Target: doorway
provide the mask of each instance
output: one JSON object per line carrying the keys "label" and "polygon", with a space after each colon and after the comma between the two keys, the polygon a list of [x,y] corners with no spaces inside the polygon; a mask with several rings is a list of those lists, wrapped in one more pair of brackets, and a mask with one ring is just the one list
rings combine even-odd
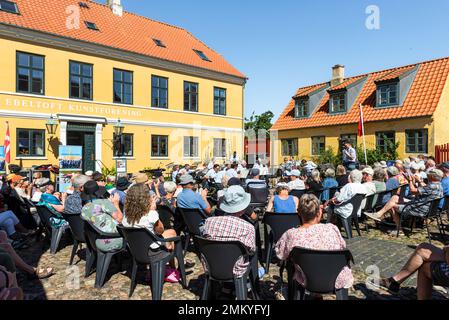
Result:
{"label": "doorway", "polygon": [[67,130],[67,145],[74,146],[83,146],[83,172],[90,171],[95,171],[96,164],[95,153],[96,146],[95,141],[95,124],[68,123]]}

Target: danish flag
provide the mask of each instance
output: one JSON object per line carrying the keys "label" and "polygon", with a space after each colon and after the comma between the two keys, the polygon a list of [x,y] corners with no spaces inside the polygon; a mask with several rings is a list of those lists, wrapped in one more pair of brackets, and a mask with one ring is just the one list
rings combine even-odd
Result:
{"label": "danish flag", "polygon": [[5,137],[4,142],[5,162],[9,164],[10,162],[10,137],[9,122],[6,122],[7,128]]}

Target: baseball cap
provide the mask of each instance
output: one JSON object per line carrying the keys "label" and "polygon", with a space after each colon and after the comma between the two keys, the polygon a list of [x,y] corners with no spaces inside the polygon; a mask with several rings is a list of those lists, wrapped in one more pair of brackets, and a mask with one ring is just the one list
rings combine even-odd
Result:
{"label": "baseball cap", "polygon": [[188,185],[189,184],[193,184],[194,182],[194,181],[193,177],[189,174],[186,174],[182,176],[181,176],[179,185],[180,184],[182,186]]}

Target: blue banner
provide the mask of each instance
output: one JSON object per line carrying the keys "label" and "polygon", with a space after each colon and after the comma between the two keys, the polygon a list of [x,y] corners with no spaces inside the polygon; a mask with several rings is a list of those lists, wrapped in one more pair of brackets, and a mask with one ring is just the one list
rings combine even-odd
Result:
{"label": "blue banner", "polygon": [[73,172],[78,171],[82,171],[82,161],[83,151],[81,146],[59,146],[59,166],[61,171],[68,171]]}

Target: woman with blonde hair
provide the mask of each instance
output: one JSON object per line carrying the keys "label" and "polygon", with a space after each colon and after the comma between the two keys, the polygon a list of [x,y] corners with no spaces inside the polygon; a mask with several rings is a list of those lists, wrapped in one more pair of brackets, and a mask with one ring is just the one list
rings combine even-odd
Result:
{"label": "woman with blonde hair", "polygon": [[339,165],[337,166],[336,175],[336,180],[338,183],[338,185],[340,188],[345,186],[345,185],[349,183],[348,176],[349,178],[349,176],[346,169],[343,165]]}

